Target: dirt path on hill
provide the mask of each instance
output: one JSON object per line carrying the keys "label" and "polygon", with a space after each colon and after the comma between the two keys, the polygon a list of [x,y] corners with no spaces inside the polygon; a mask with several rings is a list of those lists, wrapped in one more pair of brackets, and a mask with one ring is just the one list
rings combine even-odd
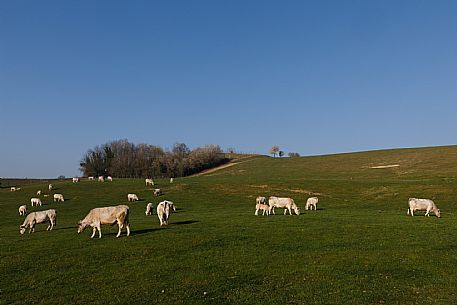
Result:
{"label": "dirt path on hill", "polygon": [[243,158],[237,159],[233,161],[214,168],[209,169],[193,175],[191,176],[201,176],[211,174],[222,169],[224,169],[238,164],[254,160],[256,158],[250,157],[246,157],[248,158]]}

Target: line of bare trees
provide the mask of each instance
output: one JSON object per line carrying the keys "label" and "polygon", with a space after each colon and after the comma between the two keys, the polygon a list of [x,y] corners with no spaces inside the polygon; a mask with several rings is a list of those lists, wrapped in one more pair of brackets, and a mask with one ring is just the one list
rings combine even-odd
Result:
{"label": "line of bare trees", "polygon": [[171,151],[166,151],[158,146],[146,144],[134,144],[125,139],[110,142],[96,147],[87,151],[81,160],[80,165],[80,169],[84,176],[105,176],[109,175],[120,178],[141,178],[164,177],[180,177],[190,175],[206,169],[214,167],[229,161],[225,156],[221,148],[217,145],[209,145],[191,150],[183,143],[176,143],[173,147]]}

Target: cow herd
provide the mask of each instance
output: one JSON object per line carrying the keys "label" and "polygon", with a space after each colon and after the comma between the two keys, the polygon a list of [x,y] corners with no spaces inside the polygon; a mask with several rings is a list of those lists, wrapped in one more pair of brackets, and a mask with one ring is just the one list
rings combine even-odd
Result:
{"label": "cow herd", "polygon": [[[262,215],[266,215],[275,214],[275,208],[284,208],[284,215],[287,215],[287,211],[292,216],[292,209],[296,215],[300,215],[300,210],[292,198],[282,197],[278,197],[272,196],[268,198],[268,203],[266,197],[260,196],[256,198],[256,206],[255,215],[257,216],[260,210],[263,210]],[[409,198],[408,203],[409,207],[407,211],[407,215],[414,216],[414,211],[426,211],[424,216],[430,216],[430,212],[433,212],[436,217],[441,218],[441,214],[435,203],[430,199]],[[307,199],[305,206],[305,210],[317,210],[318,197],[311,197]]]}
{"label": "cow herd", "polygon": [[[119,205],[113,206],[97,208],[92,209],[83,219],[78,222],[78,234],[82,232],[88,227],[92,227],[92,233],[91,238],[93,238],[98,230],[99,239],[101,237],[101,225],[107,224],[111,225],[118,224],[118,233],[115,237],[119,237],[124,226],[127,232],[127,236],[130,236],[129,207],[126,205]],[[18,210],[20,216],[27,216],[21,226],[20,224],[20,234],[24,234],[28,227],[30,233],[34,232],[35,225],[41,223],[49,223],[47,230],[51,231],[56,224],[56,210],[52,209],[27,213],[27,205],[21,205]],[[167,225],[171,212],[176,210],[174,203],[168,200],[164,200],[157,205],[157,215],[161,226]],[[40,198],[33,197],[30,201],[32,206],[42,206],[42,202]],[[126,196],[129,202],[139,201],[139,197],[135,194],[130,193]],[[146,216],[153,214],[153,203],[148,203],[146,209]],[[62,194],[53,194],[54,201],[60,202],[64,202],[64,198]],[[160,189],[153,189],[153,195],[158,196],[163,194]],[[71,182],[76,183],[80,182],[80,178],[73,178]],[[21,189],[17,187],[11,187],[12,193]],[[98,177],[98,182],[104,182],[105,180],[103,176]],[[48,190],[51,191],[54,189],[52,184],[48,184]],[[146,179],[146,185],[150,182],[154,185],[151,179]],[[106,181],[113,181],[112,177],[108,176]],[[94,177],[88,177],[89,182],[95,180]],[[41,190],[37,190],[37,195],[41,196]],[[173,178],[171,178],[169,183],[173,183]],[[49,194],[43,194],[45,198]]]}
{"label": "cow herd", "polygon": [[[129,208],[126,204],[116,206],[102,207],[92,209],[83,219],[78,222],[78,233],[82,232],[88,227],[92,227],[92,239],[98,230],[101,239],[101,225],[107,224],[111,225],[118,224],[118,233],[115,237],[119,237],[124,226],[127,232],[127,236],[130,236]],[[292,198],[271,196],[267,199],[266,197],[260,196],[256,198],[256,204],[255,215],[257,216],[261,210],[263,215],[275,214],[275,209],[278,208],[284,209],[284,215],[292,215],[292,210],[296,215],[300,215],[300,209]],[[49,223],[47,230],[51,230],[56,224],[56,210],[52,209],[41,211],[32,212],[28,214],[26,205],[21,205],[18,210],[20,216],[27,216],[21,226],[20,224],[20,233],[24,234],[27,228],[29,228],[29,233],[34,232],[35,225],[39,223]],[[425,211],[425,216],[429,216],[432,211],[436,217],[441,217],[440,211],[432,200],[426,199],[410,198],[408,202],[408,206],[407,215],[414,216],[415,211]],[[159,221],[161,226],[167,225],[171,212],[176,210],[174,203],[168,200],[164,200],[158,204],[156,208]],[[318,197],[311,197],[306,200],[305,210],[317,210]],[[136,194],[130,193],[126,196],[129,202],[134,202],[140,200]],[[33,197],[30,201],[32,206],[41,206],[42,202],[40,198]],[[152,203],[148,203],[145,212],[146,216],[152,215],[154,207]],[[53,200],[59,202],[64,202],[64,195],[56,193],[53,196]],[[153,179],[145,179],[145,185],[154,185]],[[159,197],[162,193],[160,189],[154,189],[153,194]],[[12,193],[21,189],[17,187],[11,187]],[[71,182],[76,183],[81,180],[78,178],[73,178]],[[97,181],[104,182],[104,176],[100,176]],[[49,192],[53,190],[53,186],[49,183],[48,188]],[[112,177],[108,176],[106,181],[113,181]],[[37,196],[41,196],[41,190],[37,190]],[[94,177],[88,177],[88,180],[95,180]],[[173,183],[173,178],[171,178],[169,183]],[[43,194],[44,198],[49,195]]]}

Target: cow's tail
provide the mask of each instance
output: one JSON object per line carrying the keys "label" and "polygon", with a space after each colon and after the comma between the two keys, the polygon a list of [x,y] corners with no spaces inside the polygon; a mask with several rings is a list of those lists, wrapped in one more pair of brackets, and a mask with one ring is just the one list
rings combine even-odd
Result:
{"label": "cow's tail", "polygon": [[125,225],[129,225],[129,208],[127,208],[126,211],[125,215],[124,222]]}

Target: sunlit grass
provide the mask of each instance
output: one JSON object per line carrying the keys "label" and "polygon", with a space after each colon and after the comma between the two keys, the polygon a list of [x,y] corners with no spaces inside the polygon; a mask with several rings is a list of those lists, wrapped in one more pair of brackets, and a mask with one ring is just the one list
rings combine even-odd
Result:
{"label": "sunlit grass", "polygon": [[[6,189],[0,189],[0,206],[2,210],[0,272],[1,304],[451,304],[456,303],[457,265],[456,239],[457,217],[453,210],[457,178],[457,147],[383,151],[342,155],[286,159],[259,157],[204,176],[178,179],[172,185],[164,180],[157,180],[164,196],[153,197],[151,187],[146,187],[143,180],[118,180],[102,183],[92,181],[52,183],[68,200],[63,203],[53,203],[51,197],[44,198],[44,207],[30,207],[29,200],[34,197],[37,189],[47,189],[43,183],[23,185],[21,191],[13,193]],[[130,205],[132,236],[116,238],[117,227],[102,226],[103,239],[90,239],[91,229],[77,235],[77,223],[91,208],[123,203]],[[259,195],[292,196],[303,212],[300,216],[284,216],[279,209],[276,216],[254,216],[254,198]],[[46,225],[37,225],[36,233],[19,236],[19,226],[25,218],[18,216],[17,207],[26,202],[29,211],[53,208],[57,210],[57,225],[53,231],[45,232]],[[408,197],[433,198],[442,212],[442,218],[418,216],[413,218],[406,215]],[[173,200],[179,210],[171,216],[169,226],[160,228],[157,216],[145,216],[144,211],[148,201],[155,204],[164,199]],[[317,211],[303,211],[306,198],[316,193],[320,200]],[[127,204],[127,195],[136,192],[143,201]],[[374,169],[370,166],[400,164],[396,168]]]}

